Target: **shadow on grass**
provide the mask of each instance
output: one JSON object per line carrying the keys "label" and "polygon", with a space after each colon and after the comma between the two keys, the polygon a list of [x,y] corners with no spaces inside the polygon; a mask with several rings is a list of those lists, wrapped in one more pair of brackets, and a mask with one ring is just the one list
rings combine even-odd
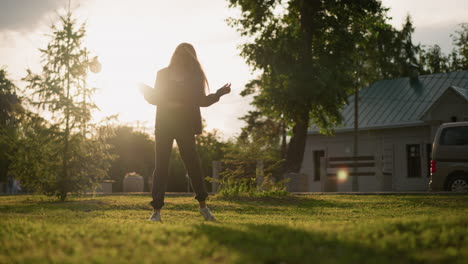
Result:
{"label": "shadow on grass", "polygon": [[242,206],[258,206],[293,207],[299,209],[310,209],[312,210],[318,208],[350,208],[358,206],[358,203],[348,202],[336,201],[328,199],[320,199],[316,197],[306,196],[300,196],[286,195],[288,196],[268,197],[251,197],[247,196],[235,197],[214,197],[213,200],[216,201],[223,201],[235,204]]}
{"label": "shadow on grass", "polygon": [[29,213],[41,211],[52,211],[69,210],[75,212],[89,212],[98,211],[121,210],[151,210],[149,203],[122,203],[118,200],[104,200],[96,199],[76,200],[58,201],[50,198],[48,199],[27,199],[23,201],[12,204],[0,205],[0,213]]}
{"label": "shadow on grass", "polygon": [[197,231],[206,236],[212,241],[218,245],[237,252],[240,259],[238,263],[408,263],[412,262],[409,256],[393,250],[381,250],[364,246],[357,243],[350,242],[343,239],[339,240],[334,234],[312,232],[296,229],[281,225],[263,224],[258,225],[254,224],[242,225],[240,229],[235,229],[220,225],[200,225],[196,227]]}
{"label": "shadow on grass", "polygon": [[[231,211],[236,213],[251,214],[263,214],[274,213],[289,208],[294,208],[298,214],[310,212],[317,208],[331,207],[340,208],[349,208],[354,205],[351,203],[339,202],[313,198],[309,197],[289,196],[281,197],[239,197],[233,198],[217,197],[213,197],[208,202],[211,209],[220,212],[227,212]],[[68,210],[78,212],[106,211],[115,210],[143,210],[148,211],[153,210],[149,204],[150,198],[144,202],[140,200],[130,200],[123,198],[109,196],[112,199],[92,198],[73,198],[63,202],[55,200],[51,198],[35,197],[17,201],[13,203],[0,205],[0,212],[5,213],[28,213],[47,210],[47,211]],[[181,203],[166,199],[164,209],[178,211],[193,210],[197,208],[197,203],[194,199],[189,203],[185,202]]]}
{"label": "shadow on grass", "polygon": [[423,207],[447,208],[466,209],[468,208],[468,194],[464,195],[460,195],[436,196],[403,196],[399,197],[401,201],[403,201],[414,206]]}

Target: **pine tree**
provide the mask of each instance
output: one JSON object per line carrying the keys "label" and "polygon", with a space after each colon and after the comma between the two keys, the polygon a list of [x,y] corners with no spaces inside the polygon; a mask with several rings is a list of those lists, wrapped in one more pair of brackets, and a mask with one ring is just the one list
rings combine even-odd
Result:
{"label": "pine tree", "polygon": [[61,164],[60,169],[51,170],[56,176],[48,178],[54,179],[56,188],[47,188],[46,193],[57,195],[61,200],[65,200],[68,193],[85,190],[93,183],[106,175],[111,157],[108,153],[106,145],[99,135],[87,139],[87,124],[91,118],[91,111],[96,108],[91,99],[94,89],[89,89],[86,83],[87,69],[96,60],[88,61],[89,55],[87,49],[82,45],[86,32],[85,24],[78,25],[77,20],[73,18],[71,11],[68,11],[66,15],[60,17],[60,23],[52,26],[51,40],[45,49],[41,49],[43,65],[41,74],[35,74],[30,70],[24,79],[28,84],[27,89],[32,91],[33,96],[31,104],[49,113],[51,117],[51,126],[55,128],[58,134],[55,145],[60,148],[56,152]]}

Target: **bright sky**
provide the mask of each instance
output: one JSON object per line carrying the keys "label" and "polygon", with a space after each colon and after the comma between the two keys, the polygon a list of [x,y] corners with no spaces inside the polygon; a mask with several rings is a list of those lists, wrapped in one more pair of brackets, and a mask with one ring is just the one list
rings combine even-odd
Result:
{"label": "bright sky", "polygon": [[[240,132],[243,122],[237,119],[250,109],[249,100],[239,95],[246,82],[254,77],[240,55],[237,47],[242,41],[238,33],[225,23],[226,18],[237,15],[238,11],[229,9],[226,0],[139,0],[127,1],[105,0],[73,0],[72,4],[75,14],[87,20],[88,37],[86,43],[91,52],[99,57],[103,67],[102,72],[90,77],[90,84],[100,89],[96,95],[95,100],[101,111],[95,115],[95,120],[118,113],[120,122],[134,124],[138,122],[152,132],[155,108],[146,103],[136,88],[136,83],[141,81],[153,86],[156,71],[166,66],[175,47],[181,42],[188,42],[194,45],[209,81],[213,92],[227,82],[231,82],[233,90],[231,94],[222,98],[220,102],[208,108],[202,108],[202,114],[207,122],[207,129],[217,128],[226,137],[233,136]],[[31,68],[35,73],[39,71],[40,54],[37,48],[44,48],[49,40],[43,35],[49,33],[51,23],[56,20],[55,11],[67,6],[69,0],[0,0],[0,67],[6,65],[11,78],[21,87],[20,79],[25,76],[26,68]],[[416,28],[415,41],[424,44],[439,44],[446,53],[451,50],[451,35],[459,23],[468,22],[465,12],[468,8],[468,0],[445,0],[441,6],[440,1],[424,0],[383,0],[384,5],[391,8],[389,13],[394,19],[390,22],[399,28],[407,14],[411,13]]]}

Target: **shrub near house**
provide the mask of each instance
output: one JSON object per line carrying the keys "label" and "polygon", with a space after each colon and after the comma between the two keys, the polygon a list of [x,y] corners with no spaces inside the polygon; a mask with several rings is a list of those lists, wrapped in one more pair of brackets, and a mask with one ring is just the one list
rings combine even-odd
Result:
{"label": "shrub near house", "polygon": [[126,192],[143,192],[144,190],[144,180],[143,176],[140,175],[135,172],[130,172],[132,173],[128,173],[124,176],[123,183],[123,191]]}

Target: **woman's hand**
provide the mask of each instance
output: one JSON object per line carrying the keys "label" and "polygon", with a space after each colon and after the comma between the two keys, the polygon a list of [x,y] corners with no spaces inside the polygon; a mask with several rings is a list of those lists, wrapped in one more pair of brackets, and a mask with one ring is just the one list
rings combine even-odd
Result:
{"label": "woman's hand", "polygon": [[216,94],[220,97],[231,92],[231,83],[228,83],[226,84],[222,87],[217,90]]}

